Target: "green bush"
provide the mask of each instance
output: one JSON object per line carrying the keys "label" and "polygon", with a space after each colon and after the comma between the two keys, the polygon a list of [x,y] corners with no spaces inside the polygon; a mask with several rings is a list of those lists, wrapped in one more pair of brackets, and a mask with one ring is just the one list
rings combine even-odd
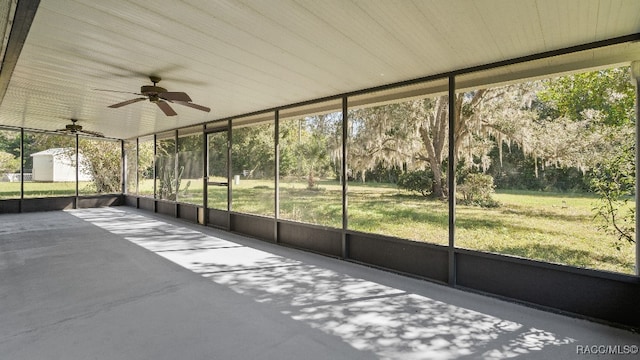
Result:
{"label": "green bush", "polygon": [[600,221],[599,229],[605,232],[617,236],[619,242],[615,245],[617,249],[621,249],[620,241],[626,240],[630,243],[635,243],[635,228],[636,206],[629,206],[629,201],[633,202],[635,193],[635,181],[636,177],[635,160],[635,143],[626,145],[616,154],[594,168],[590,175],[590,184],[593,191],[599,195],[599,201],[593,209],[596,213],[594,218]]}
{"label": "green bush", "polygon": [[397,184],[399,188],[410,191],[420,193],[423,197],[428,197],[432,195],[434,177],[432,171],[428,170],[418,170],[404,173],[399,176]]}
{"label": "green bush", "polygon": [[474,173],[466,176],[462,184],[457,187],[457,192],[462,195],[462,200],[459,202],[464,205],[469,205],[485,207],[498,207],[499,203],[491,197],[495,191],[495,187],[492,176],[484,174]]}
{"label": "green bush", "polygon": [[19,158],[15,157],[9,153],[0,151],[0,178],[3,173],[12,173],[20,171],[20,162]]}

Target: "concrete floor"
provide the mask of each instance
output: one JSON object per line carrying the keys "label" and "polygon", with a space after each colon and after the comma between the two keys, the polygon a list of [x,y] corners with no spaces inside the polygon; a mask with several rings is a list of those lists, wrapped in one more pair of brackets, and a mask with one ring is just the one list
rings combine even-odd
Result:
{"label": "concrete floor", "polygon": [[640,345],[640,335],[612,327],[550,313],[334,259],[294,250],[124,207],[55,212],[0,215],[0,359],[376,359],[543,359],[620,358],[620,355],[581,355],[587,345],[628,345],[631,351]]}

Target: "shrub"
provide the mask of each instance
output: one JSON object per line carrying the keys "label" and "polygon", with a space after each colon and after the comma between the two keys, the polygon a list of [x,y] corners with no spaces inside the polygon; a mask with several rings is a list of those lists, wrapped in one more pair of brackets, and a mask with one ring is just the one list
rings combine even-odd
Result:
{"label": "shrub", "polygon": [[618,242],[615,246],[619,251],[621,248],[620,241],[626,240],[631,243],[635,242],[635,227],[636,207],[628,205],[629,200],[634,201],[636,172],[635,165],[635,144],[627,144],[617,154],[609,158],[594,168],[591,174],[590,184],[593,191],[600,196],[597,206],[593,208],[595,212],[595,218],[601,222],[599,229],[618,237]]}
{"label": "shrub", "polygon": [[420,193],[422,196],[427,197],[431,195],[433,190],[433,173],[429,170],[418,170],[404,173],[399,176],[397,184],[399,188],[406,190]]}
{"label": "shrub", "polygon": [[3,173],[11,173],[20,171],[20,160],[12,155],[12,154],[0,151],[0,178]]}
{"label": "shrub", "polygon": [[499,203],[491,197],[495,190],[492,176],[484,174],[473,173],[466,176],[462,184],[458,186],[458,191],[462,196],[461,204],[485,207],[498,207]]}

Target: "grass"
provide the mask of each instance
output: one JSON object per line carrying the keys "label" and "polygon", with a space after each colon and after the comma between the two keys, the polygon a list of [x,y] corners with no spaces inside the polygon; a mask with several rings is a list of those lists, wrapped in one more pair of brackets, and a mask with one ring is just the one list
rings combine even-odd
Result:
{"label": "grass", "polygon": [[634,272],[634,244],[622,243],[621,250],[617,250],[615,237],[601,232],[593,218],[592,209],[597,199],[593,196],[583,195],[545,194],[505,192],[496,194],[495,198],[502,203],[501,207],[494,209],[482,209],[466,207],[459,207],[457,214],[457,246],[518,256],[534,259],[577,266],[628,273]]}
{"label": "grass", "polygon": [[[551,262],[625,273],[634,273],[634,244],[618,243],[615,238],[600,231],[593,219],[593,208],[597,198],[587,194],[546,193],[522,191],[500,191],[493,196],[502,204],[497,208],[484,208],[456,205],[456,247],[499,253]],[[349,183],[348,201],[348,221],[349,229],[444,245],[448,244],[448,203],[441,201],[431,200],[399,190],[394,185]],[[317,189],[307,189],[306,182],[282,179],[280,183],[280,209],[279,218],[340,228],[342,224],[341,184],[334,181],[320,181]],[[274,182],[267,180],[250,180],[242,179],[239,184],[232,184],[233,211],[270,216],[274,216]],[[25,197],[71,195],[75,192],[75,183],[25,183]],[[198,204],[202,202],[202,180],[192,180],[188,190],[178,194],[179,201]],[[209,186],[208,207],[227,209],[227,188]],[[19,183],[0,183],[0,199],[19,194]],[[153,194],[153,180],[146,180],[140,187],[141,193]],[[616,245],[621,245],[621,250],[616,249]]]}
{"label": "grass", "polygon": [[[24,197],[27,198],[53,197],[58,196],[75,196],[76,182],[24,182]],[[20,182],[0,182],[0,199],[14,199],[20,197]],[[79,195],[93,193],[86,190],[91,188],[91,182],[79,182]]]}
{"label": "grass", "polygon": [[[582,267],[627,273],[634,273],[634,244],[617,242],[615,237],[601,232],[593,218],[593,210],[597,198],[588,194],[569,194],[516,191],[503,191],[493,197],[502,204],[497,208],[484,208],[456,205],[456,247],[506,254],[527,258]],[[373,189],[350,185],[349,200],[349,225],[351,229],[446,245],[448,241],[448,206],[446,202],[428,200],[396,190]],[[616,245],[621,245],[621,250],[616,249]]]}

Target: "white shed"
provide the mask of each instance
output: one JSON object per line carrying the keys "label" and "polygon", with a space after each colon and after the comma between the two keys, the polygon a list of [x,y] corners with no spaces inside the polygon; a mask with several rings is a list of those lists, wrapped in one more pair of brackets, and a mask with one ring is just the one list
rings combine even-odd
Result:
{"label": "white shed", "polygon": [[[71,148],[52,148],[30,155],[33,159],[32,180],[42,182],[67,182],[76,180],[75,159],[75,151]],[[92,177],[87,168],[81,165],[85,163],[81,152],[78,156],[80,165],[78,176],[80,181],[91,181]]]}

